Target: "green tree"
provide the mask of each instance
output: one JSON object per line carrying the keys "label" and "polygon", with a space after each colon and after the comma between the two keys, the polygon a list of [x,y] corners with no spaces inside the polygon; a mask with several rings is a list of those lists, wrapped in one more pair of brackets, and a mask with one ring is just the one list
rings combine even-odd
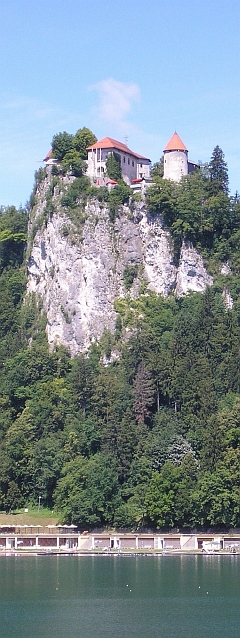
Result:
{"label": "green tree", "polygon": [[213,223],[207,203],[208,193],[208,185],[209,181],[207,176],[205,167],[194,172],[183,178],[178,186],[176,206],[176,218],[172,226],[172,232],[175,237],[179,236],[183,239],[189,240],[195,244],[199,242],[204,243],[205,246],[211,246],[213,234]]}
{"label": "green tree", "polygon": [[109,152],[106,162],[106,169],[108,177],[113,180],[118,180],[122,178],[121,162],[121,158],[120,155],[115,152],[111,152],[110,154]]}
{"label": "green tree", "polygon": [[227,164],[224,158],[224,154],[221,148],[217,145],[214,149],[209,164],[210,184],[209,188],[211,195],[217,195],[221,191],[226,194],[228,194],[229,185]]}
{"label": "green tree", "polygon": [[153,474],[146,493],[145,501],[147,509],[147,515],[152,523],[156,524],[157,529],[164,527],[173,527],[175,523],[175,498],[177,487],[179,473],[178,468],[176,468],[170,463],[166,463],[163,467],[161,473],[155,472]]}
{"label": "green tree", "polygon": [[158,176],[155,176],[154,180],[154,184],[148,189],[147,196],[147,207],[149,212],[154,215],[158,215],[162,217],[163,221],[167,226],[171,226],[176,218],[176,188],[174,183],[169,180],[165,180]]}
{"label": "green tree", "polygon": [[187,527],[191,526],[192,520],[191,498],[194,491],[196,489],[199,472],[199,465],[192,453],[186,453],[179,469],[179,479],[176,493],[175,506],[175,524],[181,527]]}
{"label": "green tree", "polygon": [[64,459],[64,453],[63,444],[64,438],[62,433],[58,432],[57,434],[51,432],[46,436],[44,433],[35,444],[33,448],[31,463],[30,467],[31,473],[32,490],[31,491],[30,498],[36,502],[40,493],[42,500],[42,504],[48,507],[53,507],[53,494],[62,471]]}
{"label": "green tree", "polygon": [[148,371],[143,361],[141,361],[138,367],[136,375],[133,384],[133,391],[134,403],[135,415],[136,421],[140,424],[144,423],[146,419],[150,416],[150,408],[154,402],[154,388],[150,373]]}
{"label": "green tree", "polygon": [[31,464],[36,433],[33,423],[33,418],[28,408],[25,408],[23,411],[11,425],[8,430],[5,439],[5,449],[12,466],[12,476],[24,495],[31,493],[32,484],[31,469]]}
{"label": "green tree", "polygon": [[163,154],[159,161],[153,164],[151,170],[151,176],[154,181],[158,177],[163,178],[164,172],[164,157]]}
{"label": "green tree", "polygon": [[23,260],[25,248],[26,248],[27,234],[27,226],[28,220],[27,211],[20,208],[18,211],[13,205],[8,207],[0,207],[0,271],[9,266],[20,266]]}
{"label": "green tree", "polygon": [[129,186],[124,182],[122,181],[117,185],[110,191],[108,199],[109,213],[109,217],[111,222],[113,223],[118,215],[120,206],[123,204],[128,203],[130,195],[132,197],[132,192]]}
{"label": "green tree", "polygon": [[116,464],[110,454],[106,456],[99,453],[95,455],[88,460],[81,456],[76,458],[65,466],[63,470],[63,476],[59,481],[55,493],[55,502],[63,520],[69,523],[72,522],[76,523],[82,528],[89,526],[100,525],[113,522],[114,510],[119,501],[118,492],[119,490],[117,477]]}
{"label": "green tree", "polygon": [[60,161],[62,161],[65,155],[70,151],[74,150],[74,136],[64,131],[64,132],[54,135],[53,139],[52,140],[52,147],[53,157],[59,160]]}
{"label": "green tree", "polygon": [[232,526],[236,526],[240,524],[240,503],[239,486],[235,484],[228,469],[221,467],[213,473],[206,472],[197,486],[197,490],[193,492],[191,499],[191,507],[194,525],[209,526],[224,526],[228,528]]}
{"label": "green tree", "polygon": [[91,401],[94,390],[94,369],[88,358],[82,354],[80,354],[73,359],[70,373],[68,379],[69,381],[73,404],[84,417],[91,412]]}
{"label": "green tree", "polygon": [[74,137],[74,146],[76,150],[79,154],[82,160],[86,160],[87,158],[87,148],[97,142],[97,139],[93,132],[89,129],[85,127],[83,127],[77,131]]}
{"label": "green tree", "polygon": [[86,170],[87,166],[85,162],[82,159],[80,155],[75,149],[70,149],[65,155],[62,161],[62,165],[68,170],[72,170],[71,171],[75,177],[81,177]]}
{"label": "green tree", "polygon": [[17,508],[22,506],[24,502],[22,495],[17,485],[14,481],[10,481],[6,494],[3,500],[5,508],[7,513],[10,513]]}
{"label": "green tree", "polygon": [[84,200],[90,191],[91,184],[89,178],[85,175],[81,175],[83,176],[77,178],[69,185],[67,190],[64,194],[61,199],[61,204],[69,208],[69,209],[73,209],[77,207],[80,201]]}

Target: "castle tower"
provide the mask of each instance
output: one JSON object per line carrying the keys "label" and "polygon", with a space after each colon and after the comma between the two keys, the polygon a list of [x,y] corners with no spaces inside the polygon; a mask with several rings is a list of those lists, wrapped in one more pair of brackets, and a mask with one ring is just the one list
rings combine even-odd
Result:
{"label": "castle tower", "polygon": [[186,147],[176,132],[172,136],[165,148],[163,152],[164,154],[164,179],[170,179],[174,181],[179,182],[182,176],[188,174],[188,151]]}

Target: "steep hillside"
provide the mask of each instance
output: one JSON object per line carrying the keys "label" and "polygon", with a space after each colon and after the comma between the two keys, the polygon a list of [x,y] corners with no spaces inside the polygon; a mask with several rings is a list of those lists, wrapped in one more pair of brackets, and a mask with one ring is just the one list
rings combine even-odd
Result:
{"label": "steep hillside", "polygon": [[131,201],[126,204],[119,203],[115,215],[111,217],[108,202],[98,202],[98,192],[79,193],[78,199],[73,201],[67,198],[75,181],[81,182],[70,177],[53,177],[49,171],[36,188],[35,201],[31,214],[29,227],[30,239],[28,250],[28,293],[35,293],[42,301],[47,318],[47,333],[49,345],[62,344],[69,348],[72,354],[86,350],[92,342],[99,339],[106,328],[114,332],[116,321],[115,300],[129,296],[134,299],[144,292],[153,291],[164,296],[174,293],[179,296],[190,291],[203,292],[207,285],[212,285],[212,277],[207,274],[200,254],[189,242],[183,241],[178,262],[174,260],[173,248],[169,233],[163,226],[162,219],[148,212],[145,201]]}
{"label": "steep hillside", "polygon": [[[240,261],[240,205],[238,196],[229,197],[225,169],[221,172],[213,163],[175,184],[156,177],[145,198],[140,199],[121,181],[110,191],[92,186],[84,174],[74,177],[68,167],[59,165],[39,170],[28,210],[0,209],[0,406],[0,509],[8,512],[19,507],[41,504],[55,510],[62,521],[76,524],[83,529],[107,525],[134,529],[146,526],[156,528],[227,528],[240,526],[240,354]],[[27,214],[29,218],[27,251],[25,255]],[[77,172],[81,172],[84,158],[78,157]]]}

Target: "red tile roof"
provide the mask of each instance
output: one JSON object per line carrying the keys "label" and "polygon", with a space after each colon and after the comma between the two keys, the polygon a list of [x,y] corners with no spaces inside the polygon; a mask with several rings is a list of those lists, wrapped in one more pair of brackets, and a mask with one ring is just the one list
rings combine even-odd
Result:
{"label": "red tile roof", "polygon": [[44,161],[46,161],[52,157],[52,149],[50,149],[43,160]]}
{"label": "red tile roof", "polygon": [[176,150],[185,151],[189,150],[187,148],[182,141],[177,133],[175,132],[172,136],[168,143],[164,149],[164,151],[171,151]]}
{"label": "red tile roof", "polygon": [[88,147],[87,150],[96,149],[111,149],[121,150],[121,151],[131,155],[139,159],[150,159],[146,157],[138,154],[132,151],[124,144],[123,143],[109,137],[105,137],[94,144]]}

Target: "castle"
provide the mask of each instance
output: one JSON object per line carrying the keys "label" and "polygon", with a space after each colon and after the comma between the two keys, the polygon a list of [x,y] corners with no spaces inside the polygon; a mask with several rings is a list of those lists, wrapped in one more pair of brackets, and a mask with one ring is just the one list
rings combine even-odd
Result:
{"label": "castle", "polygon": [[[87,148],[87,167],[86,174],[97,186],[106,185],[114,185],[113,181],[108,179],[106,173],[106,162],[107,158],[110,153],[115,153],[119,156],[124,181],[128,184],[135,190],[140,189],[142,183],[147,184],[151,183],[151,160],[148,158],[130,150],[127,145],[109,137],[105,137]],[[170,139],[163,151],[164,163],[164,179],[167,179],[179,182],[182,176],[187,175],[197,169],[198,164],[188,160],[188,149],[182,141],[176,131]],[[51,149],[43,160],[47,166],[58,162],[52,156]]]}
{"label": "castle", "polygon": [[123,180],[130,185],[132,181],[144,178],[150,178],[151,160],[130,150],[127,145],[108,137],[105,137],[88,148],[87,171],[86,173],[90,178],[95,180],[100,183],[101,179],[105,177],[106,173],[106,162],[107,158],[110,153],[116,153],[120,160]]}

